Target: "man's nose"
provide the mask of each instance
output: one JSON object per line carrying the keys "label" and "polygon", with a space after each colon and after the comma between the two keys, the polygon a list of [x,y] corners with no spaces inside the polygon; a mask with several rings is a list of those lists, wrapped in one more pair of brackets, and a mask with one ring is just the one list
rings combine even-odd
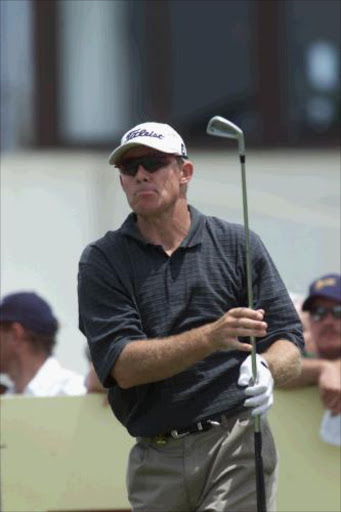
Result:
{"label": "man's nose", "polygon": [[150,176],[150,173],[144,168],[142,164],[140,164],[137,169],[135,176],[136,179],[140,181],[142,180],[143,181],[148,180]]}

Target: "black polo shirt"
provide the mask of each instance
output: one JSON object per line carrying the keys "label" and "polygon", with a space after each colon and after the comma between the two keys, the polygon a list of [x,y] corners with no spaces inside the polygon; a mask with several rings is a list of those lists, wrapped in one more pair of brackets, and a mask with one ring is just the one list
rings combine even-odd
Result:
{"label": "black polo shirt", "polygon": [[[245,265],[245,239],[243,226],[226,222],[220,219],[203,215],[193,207],[189,207],[191,215],[190,231],[177,250],[169,257],[160,246],[152,245],[143,239],[137,227],[135,214],[130,214],[119,230],[108,232],[103,238],[87,246],[82,255],[79,268],[79,324],[88,341],[94,366],[104,386],[109,387],[109,399],[114,414],[133,436],[149,436],[188,426],[197,421],[215,414],[240,409],[246,396],[237,384],[240,364],[246,357],[245,353],[219,350],[173,377],[128,389],[121,389],[110,374],[117,358],[126,344],[134,340],[165,337],[178,334],[216,320],[231,308],[247,305]],[[264,308],[268,331],[267,336],[257,340],[257,351],[262,352],[276,340],[285,338],[303,349],[303,339],[299,318],[283,283],[267,251],[258,236],[250,232],[253,273],[254,309]]]}

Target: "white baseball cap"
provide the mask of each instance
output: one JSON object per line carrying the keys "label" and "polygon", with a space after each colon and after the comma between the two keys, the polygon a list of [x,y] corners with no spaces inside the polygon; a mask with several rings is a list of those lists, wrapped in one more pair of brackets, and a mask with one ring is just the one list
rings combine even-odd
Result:
{"label": "white baseball cap", "polygon": [[109,163],[113,165],[117,164],[124,153],[129,149],[140,145],[149,147],[161,152],[181,156],[187,159],[187,150],[182,138],[180,136],[172,127],[167,124],[152,122],[147,122],[136,126],[124,134],[121,140],[121,144],[112,152],[109,158]]}

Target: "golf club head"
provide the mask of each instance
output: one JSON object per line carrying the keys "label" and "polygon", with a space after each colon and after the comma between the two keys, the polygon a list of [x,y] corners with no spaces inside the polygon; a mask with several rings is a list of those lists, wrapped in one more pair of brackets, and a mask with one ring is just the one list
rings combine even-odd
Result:
{"label": "golf club head", "polygon": [[238,141],[239,151],[240,154],[244,155],[245,151],[244,136],[242,130],[230,121],[220,116],[215,116],[211,118],[207,126],[207,132],[209,135],[221,137],[234,139]]}

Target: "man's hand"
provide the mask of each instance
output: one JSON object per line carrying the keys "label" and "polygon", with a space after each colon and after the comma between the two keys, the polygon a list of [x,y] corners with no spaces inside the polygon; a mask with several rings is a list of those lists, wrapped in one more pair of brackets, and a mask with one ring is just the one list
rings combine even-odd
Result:
{"label": "man's hand", "polygon": [[217,349],[234,350],[240,350],[246,352],[250,352],[252,348],[251,344],[247,343],[243,343],[238,340],[239,337],[262,337],[267,335],[267,324],[263,321],[264,315],[264,310],[254,310],[244,307],[240,307],[231,309],[216,321],[209,325],[209,336]]}
{"label": "man's hand", "polygon": [[253,385],[252,364],[251,354],[248,356],[242,364],[240,368],[240,374],[238,382],[238,385],[243,386],[247,386],[244,393],[251,398],[246,399],[243,406],[252,408],[252,416],[262,415],[266,414],[273,404],[273,394],[274,380],[266,362],[259,354],[256,354],[257,378],[257,382]]}
{"label": "man's hand", "polygon": [[326,409],[329,409],[333,415],[341,414],[341,387],[340,360],[336,361],[326,361],[320,374],[318,383],[321,395],[321,398]]}

